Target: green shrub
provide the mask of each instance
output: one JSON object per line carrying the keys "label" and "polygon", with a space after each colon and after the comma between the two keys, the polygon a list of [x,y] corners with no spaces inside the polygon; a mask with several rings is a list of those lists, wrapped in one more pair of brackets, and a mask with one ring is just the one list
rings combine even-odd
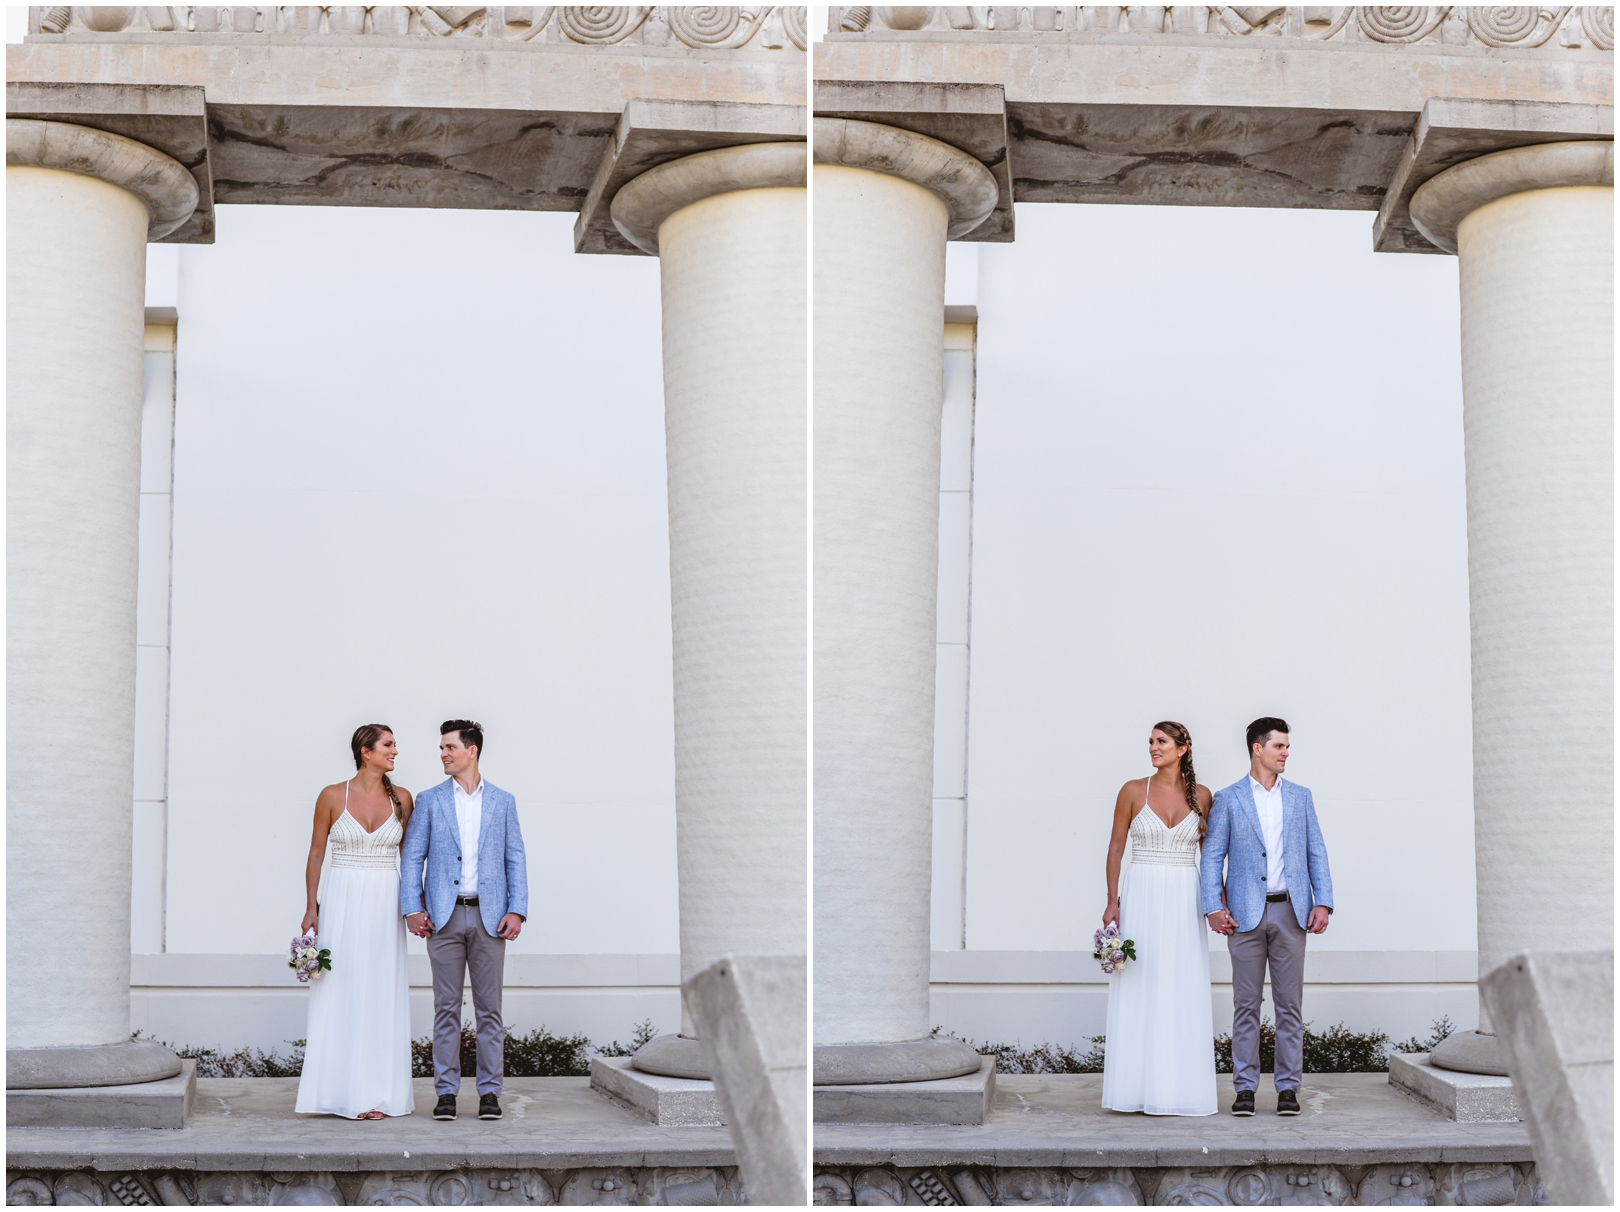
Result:
{"label": "green shrub", "polygon": [[[184,1047],[177,1048],[167,1042],[155,1040],[185,1059],[194,1059],[197,1063],[196,1075],[200,1078],[298,1077],[302,1070],[306,1040],[289,1041],[292,1053],[285,1060],[274,1049],[267,1053],[248,1045],[228,1053],[214,1048]],[[144,1033],[137,1031],[130,1038],[142,1038]]]}
{"label": "green shrub", "polygon": [[[1385,1032],[1351,1033],[1341,1022],[1319,1033],[1305,1027],[1303,1043],[1303,1071],[1309,1073],[1387,1073],[1390,1040]],[[1027,1049],[1017,1044],[980,1043],[964,1040],[978,1052],[995,1057],[998,1074],[1102,1073],[1104,1065],[1106,1038],[1098,1035],[1085,1041],[1090,1047],[1082,1053],[1079,1045],[1062,1046],[1044,1043]],[[1260,1071],[1274,1073],[1276,1029],[1270,1019],[1263,1019],[1260,1028]],[[1420,1045],[1415,1038],[1392,1048],[1402,1052],[1427,1051],[1453,1031],[1448,1018],[1436,1021],[1432,1039]],[[1233,1073],[1232,1040],[1229,1034],[1213,1038],[1216,1073]],[[949,1034],[936,1027],[933,1034]]]}
{"label": "green shrub", "polygon": [[[565,1037],[553,1036],[542,1027],[519,1037],[506,1028],[503,1041],[504,1071],[506,1077],[588,1076],[591,1044],[587,1036],[579,1035]],[[473,1025],[463,1022],[459,1047],[461,1076],[470,1077],[477,1074],[476,1035]],[[411,1042],[413,1078],[434,1076],[431,1035]]]}
{"label": "green shrub", "polygon": [[1414,1036],[1405,1041],[1393,1045],[1394,1051],[1406,1054],[1429,1053],[1454,1032],[1455,1028],[1447,1015],[1432,1022],[1430,1038],[1421,1042]]}
{"label": "green shrub", "polygon": [[656,1036],[657,1031],[650,1018],[635,1024],[632,1040],[629,1045],[621,1045],[616,1039],[609,1044],[596,1049],[597,1055],[608,1057],[629,1057]]}

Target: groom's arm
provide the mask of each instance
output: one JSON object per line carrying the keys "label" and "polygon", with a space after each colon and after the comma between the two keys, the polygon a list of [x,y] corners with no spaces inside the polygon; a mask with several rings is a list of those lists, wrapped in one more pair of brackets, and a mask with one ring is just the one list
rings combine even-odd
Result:
{"label": "groom's arm", "polygon": [[1222,894],[1223,873],[1230,842],[1230,812],[1227,802],[1218,794],[1211,805],[1209,824],[1203,843],[1200,871],[1200,887],[1201,909],[1205,917],[1224,908]]}
{"label": "groom's arm", "polygon": [[507,911],[518,915],[526,920],[528,912],[528,894],[526,868],[526,856],[515,802],[513,798],[509,804],[508,812],[509,818],[505,832],[506,844],[504,857],[508,895]]}
{"label": "groom's arm", "polygon": [[425,911],[423,888],[424,863],[431,837],[431,809],[419,799],[416,803],[407,826],[401,849],[400,912],[404,916]]}
{"label": "groom's arm", "polygon": [[1325,843],[1315,812],[1313,800],[1307,790],[1305,803],[1307,840],[1306,852],[1310,884],[1315,904],[1332,910],[1334,906],[1332,883]]}

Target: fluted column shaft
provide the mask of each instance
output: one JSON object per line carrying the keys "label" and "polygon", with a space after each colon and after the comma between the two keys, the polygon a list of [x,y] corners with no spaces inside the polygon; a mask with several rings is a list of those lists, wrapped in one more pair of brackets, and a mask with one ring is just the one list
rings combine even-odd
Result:
{"label": "fluted column shaft", "polygon": [[948,235],[976,225],[995,203],[995,185],[981,164],[956,149],[916,134],[868,123],[823,119],[816,122],[815,385],[815,1081],[837,1083],[921,1080],[971,1072],[979,1060],[965,1045],[928,1037],[932,774],[945,247]]}
{"label": "fluted column shaft", "polygon": [[1437,243],[1453,242],[1459,257],[1471,619],[1475,834],[1480,973],[1488,973],[1515,953],[1534,947],[1599,949],[1613,946],[1612,608],[1613,562],[1613,224],[1612,143],[1574,143],[1512,149],[1460,165],[1427,183],[1412,202],[1413,215]]}
{"label": "fluted column shaft", "polygon": [[140,426],[142,404],[145,244],[167,208],[194,208],[197,188],[187,172],[170,158],[127,139],[66,124],[12,121],[8,122],[7,311],[8,556],[7,789],[8,1086],[101,1085],[150,1080],[179,1071],[171,1053],[128,1045],[131,857]]}
{"label": "fluted column shaft", "polygon": [[[806,146],[796,143],[737,147],[685,157],[636,178],[616,196],[612,213],[622,232],[661,258],[674,671],[675,752],[682,981],[727,954],[804,955],[807,918],[805,863],[806,751]],[[684,1008],[680,1036],[655,1039],[634,1058],[638,1068],[688,1077],[705,1073],[692,1016]]]}

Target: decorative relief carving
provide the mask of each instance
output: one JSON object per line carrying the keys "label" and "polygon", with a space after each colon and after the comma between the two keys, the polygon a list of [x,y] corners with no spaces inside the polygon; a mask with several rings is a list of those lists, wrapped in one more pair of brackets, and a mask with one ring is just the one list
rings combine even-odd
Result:
{"label": "decorative relief carving", "polygon": [[338,1174],[322,1172],[181,1172],[149,1171],[112,1176],[92,1171],[7,1171],[6,1203],[21,1206],[197,1206],[551,1206],[557,1204],[595,1206],[741,1206],[748,1200],[735,1168],[662,1167],[641,1169],[607,1168],[542,1172],[534,1169],[476,1169]]}
{"label": "decorative relief carving", "polygon": [[946,31],[970,31],[987,38],[1010,34],[1037,35],[1081,41],[1098,34],[1289,37],[1309,41],[1364,42],[1394,47],[1418,44],[1426,48],[1467,45],[1516,50],[1613,50],[1613,8],[1474,6],[1051,6],[831,6],[828,29],[833,36],[916,34],[921,40]]}
{"label": "decorative relief carving", "polygon": [[820,1167],[813,1180],[816,1206],[923,1204],[929,1206],[980,1205],[1011,1206],[1427,1206],[1545,1206],[1547,1202],[1532,1164],[1455,1165],[1415,1163],[1350,1167],[1278,1164],[1147,1169],[966,1168]]}
{"label": "decorative relief carving", "polygon": [[30,8],[31,37],[108,40],[107,34],[168,35],[179,41],[199,35],[249,39],[314,39],[343,42],[380,37],[432,39],[473,38],[525,43],[531,46],[682,46],[704,53],[744,49],[804,52],[808,44],[805,6],[294,6],[260,7],[179,6],[132,8],[52,6]]}

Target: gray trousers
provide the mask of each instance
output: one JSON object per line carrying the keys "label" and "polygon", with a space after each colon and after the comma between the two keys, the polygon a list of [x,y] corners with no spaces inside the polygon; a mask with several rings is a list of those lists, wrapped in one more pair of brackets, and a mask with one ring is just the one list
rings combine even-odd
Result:
{"label": "gray trousers", "polygon": [[500,1094],[504,1073],[504,1037],[501,1008],[504,979],[504,940],[486,933],[478,907],[456,905],[446,925],[428,938],[426,944],[431,963],[434,1001],[433,1053],[436,1095],[459,1093],[461,1081],[460,1048],[464,973],[469,975],[476,1021],[477,1091],[481,1094]]}
{"label": "gray trousers", "polygon": [[1291,901],[1267,903],[1261,919],[1254,929],[1227,936],[1233,976],[1234,1017],[1232,1034],[1235,1090],[1257,1090],[1260,1078],[1260,1019],[1264,985],[1268,964],[1277,1019],[1274,1076],[1276,1090],[1298,1090],[1301,1083],[1303,1035],[1302,1004],[1303,969],[1308,934],[1299,924]]}

